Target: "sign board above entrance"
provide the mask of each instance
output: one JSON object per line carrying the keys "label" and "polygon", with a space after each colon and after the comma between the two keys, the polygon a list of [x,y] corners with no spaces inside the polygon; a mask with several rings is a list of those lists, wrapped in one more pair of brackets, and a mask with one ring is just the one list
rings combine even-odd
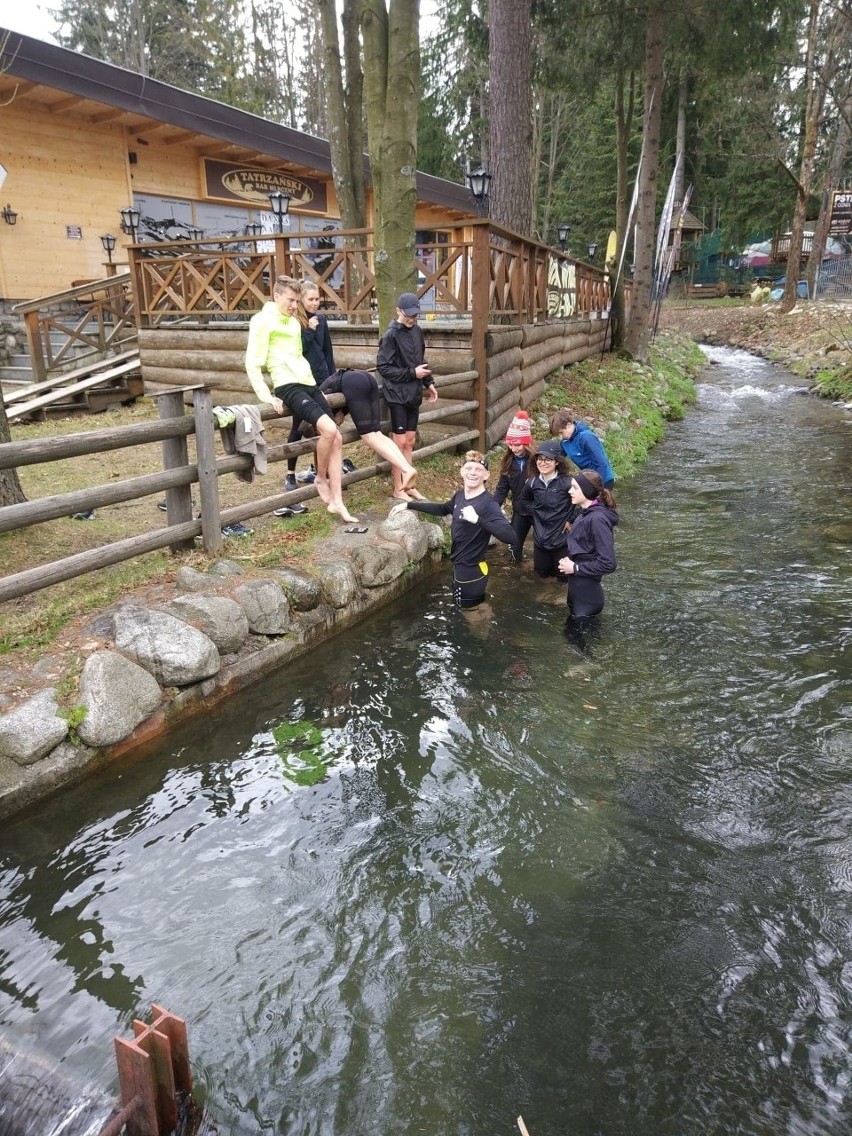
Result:
{"label": "sign board above entrance", "polygon": [[241,202],[268,208],[268,193],[278,190],[291,196],[291,209],[321,213],[327,212],[327,189],[325,183],[311,179],[300,179],[284,173],[256,167],[243,166],[211,159],[203,159],[205,192],[208,197]]}

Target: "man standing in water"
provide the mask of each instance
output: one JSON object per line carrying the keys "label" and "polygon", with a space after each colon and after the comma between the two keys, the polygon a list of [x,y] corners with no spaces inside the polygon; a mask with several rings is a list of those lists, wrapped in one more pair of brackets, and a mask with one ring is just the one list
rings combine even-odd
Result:
{"label": "man standing in water", "polygon": [[[342,437],[329,406],[316,383],[310,366],[302,352],[301,325],[296,317],[301,287],[298,281],[279,275],[273,287],[273,298],[250,320],[246,364],[248,377],[260,402],[272,405],[278,414],[283,414],[285,404],[291,412],[316,427],[318,434],[315,488],[328,510],[350,524],[358,521],[348,513],[342,499]],[[272,392],[263,375],[268,371]]]}

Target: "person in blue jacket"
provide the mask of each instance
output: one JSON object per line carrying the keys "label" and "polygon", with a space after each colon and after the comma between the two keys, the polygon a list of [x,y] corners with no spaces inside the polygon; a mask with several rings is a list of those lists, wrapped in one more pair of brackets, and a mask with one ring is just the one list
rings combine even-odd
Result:
{"label": "person in blue jacket", "polygon": [[602,442],[589,426],[583,422],[574,419],[570,411],[563,408],[554,414],[550,420],[550,434],[559,438],[563,454],[580,470],[592,469],[600,476],[603,487],[611,491],[615,484],[615,475]]}
{"label": "person in blue jacket", "polygon": [[600,475],[592,469],[586,469],[571,477],[570,499],[578,511],[566,539],[567,554],[559,562],[559,569],[568,579],[567,601],[572,619],[584,619],[598,614],[604,608],[604,593],[601,584],[602,577],[617,570],[613,531],[618,522],[615,500],[611,492],[602,485]]}

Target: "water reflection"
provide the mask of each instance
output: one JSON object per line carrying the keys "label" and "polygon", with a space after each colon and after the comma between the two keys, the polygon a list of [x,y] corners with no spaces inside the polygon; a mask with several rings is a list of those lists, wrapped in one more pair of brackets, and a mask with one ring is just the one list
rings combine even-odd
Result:
{"label": "water reflection", "polygon": [[108,1087],[108,1039],[153,999],[188,1017],[197,1068],[223,1133],[509,1133],[521,1112],[534,1136],[612,1132],[845,1133],[849,1128],[850,856],[852,725],[849,666],[838,648],[849,636],[848,525],[851,458],[840,411],[794,394],[796,382],[745,356],[721,353],[696,411],[674,426],[637,481],[619,491],[619,572],[608,582],[607,608],[590,635],[566,637],[564,599],[495,557],[490,586],[493,614],[472,628],[450,606],[447,581],[408,597],[357,634],[344,636],[241,698],[233,710],[192,723],[171,747],[39,808],[4,832],[0,865],[0,1023]]}

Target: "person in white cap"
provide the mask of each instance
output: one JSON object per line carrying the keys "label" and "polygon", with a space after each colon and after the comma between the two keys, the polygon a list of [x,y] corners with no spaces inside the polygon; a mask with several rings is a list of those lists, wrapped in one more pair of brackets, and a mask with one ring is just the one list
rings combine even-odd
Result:
{"label": "person in white cap", "polygon": [[[438,396],[432,378],[431,370],[425,360],[425,337],[417,322],[420,312],[418,297],[412,293],[402,293],[397,300],[396,313],[379,345],[377,360],[377,370],[383,381],[382,393],[390,413],[393,440],[409,464],[415,444],[420,405],[425,393],[428,402],[435,402]],[[414,489],[403,490],[403,474],[399,469],[393,469],[394,497],[402,501],[420,499],[421,495]]]}

